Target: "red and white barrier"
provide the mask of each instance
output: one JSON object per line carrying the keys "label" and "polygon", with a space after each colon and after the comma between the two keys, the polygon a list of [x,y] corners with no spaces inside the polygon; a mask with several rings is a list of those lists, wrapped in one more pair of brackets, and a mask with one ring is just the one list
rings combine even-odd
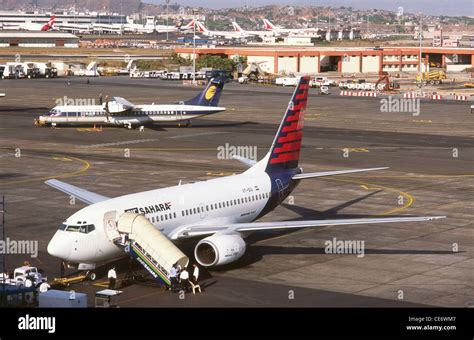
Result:
{"label": "red and white barrier", "polygon": [[431,99],[434,100],[441,100],[443,99],[441,95],[431,95]]}
{"label": "red and white barrier", "polygon": [[417,98],[417,94],[414,92],[405,92],[407,93],[403,93],[403,98],[406,98],[413,99]]}
{"label": "red and white barrier", "polygon": [[460,101],[467,101],[467,96],[465,95],[455,95],[454,98],[455,100]]}
{"label": "red and white barrier", "polygon": [[377,93],[375,92],[365,92],[361,91],[357,92],[347,91],[341,91],[340,94],[340,96],[347,96],[366,97],[377,97]]}
{"label": "red and white barrier", "polygon": [[357,96],[370,97],[376,97],[377,95],[377,93],[375,92],[359,92],[358,91]]}

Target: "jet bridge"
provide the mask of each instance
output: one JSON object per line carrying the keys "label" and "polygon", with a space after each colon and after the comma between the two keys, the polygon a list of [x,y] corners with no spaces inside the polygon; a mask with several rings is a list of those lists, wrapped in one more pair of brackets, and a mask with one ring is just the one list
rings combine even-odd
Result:
{"label": "jet bridge", "polygon": [[126,212],[120,216],[116,225],[117,227],[116,231],[120,234],[120,240],[114,237],[114,243],[124,246],[126,251],[130,256],[138,261],[153,277],[157,281],[163,284],[170,285],[170,281],[169,272],[175,262],[182,267],[186,267],[189,262],[189,258],[150,222],[144,215],[130,212]]}

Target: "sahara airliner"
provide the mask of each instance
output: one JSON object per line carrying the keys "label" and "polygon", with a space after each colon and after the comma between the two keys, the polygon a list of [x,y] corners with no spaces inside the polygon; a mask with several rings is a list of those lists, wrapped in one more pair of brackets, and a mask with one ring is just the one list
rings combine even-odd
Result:
{"label": "sahara airliner", "polygon": [[195,241],[194,255],[197,262],[203,266],[208,267],[224,265],[239,260],[246,252],[246,237],[250,234],[269,230],[378,223],[395,223],[428,221],[443,218],[445,216],[398,217],[342,219],[257,222],[282,203],[301,181],[319,177],[386,169],[380,168],[341,170],[310,173],[304,173],[298,165],[303,134],[303,129],[309,86],[309,77],[302,77],[295,90],[269,150],[265,157],[258,162],[240,157],[236,158],[249,168],[240,174],[152,190],[111,198],[53,179],[44,183],[74,197],[89,205],[65,219],[48,244],[47,250],[49,254],[81,269],[93,270],[96,266],[126,255],[123,250],[107,236],[107,228],[104,216],[114,210],[119,216],[134,213],[149,222],[152,230],[159,230],[166,240],[178,247],[182,241]]}

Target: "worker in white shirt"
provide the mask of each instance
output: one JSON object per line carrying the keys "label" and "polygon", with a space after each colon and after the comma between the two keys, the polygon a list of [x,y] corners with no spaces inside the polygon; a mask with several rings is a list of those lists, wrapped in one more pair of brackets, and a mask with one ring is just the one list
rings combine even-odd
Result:
{"label": "worker in white shirt", "polygon": [[108,271],[109,287],[107,288],[111,289],[115,289],[115,285],[117,277],[116,271],[115,270],[115,266]]}
{"label": "worker in white shirt", "polygon": [[184,267],[181,272],[180,275],[180,282],[183,288],[186,289],[189,287],[189,274],[185,267]]}
{"label": "worker in white shirt", "polygon": [[193,272],[193,281],[196,285],[198,283],[199,273],[199,266],[198,268],[197,264],[193,264],[194,269]]}
{"label": "worker in white shirt", "polygon": [[177,273],[176,264],[175,264],[171,267],[170,272],[170,279],[171,285],[170,290],[172,290],[176,287],[177,281]]}
{"label": "worker in white shirt", "polygon": [[46,280],[43,279],[43,282],[40,284],[39,288],[39,292],[42,293],[47,292],[49,290],[50,286],[46,281]]}

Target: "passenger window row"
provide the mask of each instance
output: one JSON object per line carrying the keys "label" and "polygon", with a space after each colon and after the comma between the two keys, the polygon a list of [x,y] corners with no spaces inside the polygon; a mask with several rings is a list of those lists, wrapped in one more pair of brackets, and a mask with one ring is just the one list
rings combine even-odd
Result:
{"label": "passenger window row", "polygon": [[172,212],[174,213],[170,213],[157,216],[153,216],[149,218],[148,218],[150,222],[154,223],[157,222],[161,222],[173,219],[177,217],[176,212]]}
{"label": "passenger window row", "polygon": [[[137,111],[136,114],[141,115],[148,115],[165,114],[174,114],[178,112],[174,111]],[[186,114],[186,112],[181,112],[184,114]]]}
{"label": "passenger window row", "polygon": [[182,216],[189,216],[195,214],[201,213],[205,211],[207,212],[224,208],[252,202],[266,198],[270,198],[270,193],[266,193],[258,194],[246,197],[235,199],[217,203],[209,204],[205,206],[200,206],[195,208],[187,209],[181,211]]}

